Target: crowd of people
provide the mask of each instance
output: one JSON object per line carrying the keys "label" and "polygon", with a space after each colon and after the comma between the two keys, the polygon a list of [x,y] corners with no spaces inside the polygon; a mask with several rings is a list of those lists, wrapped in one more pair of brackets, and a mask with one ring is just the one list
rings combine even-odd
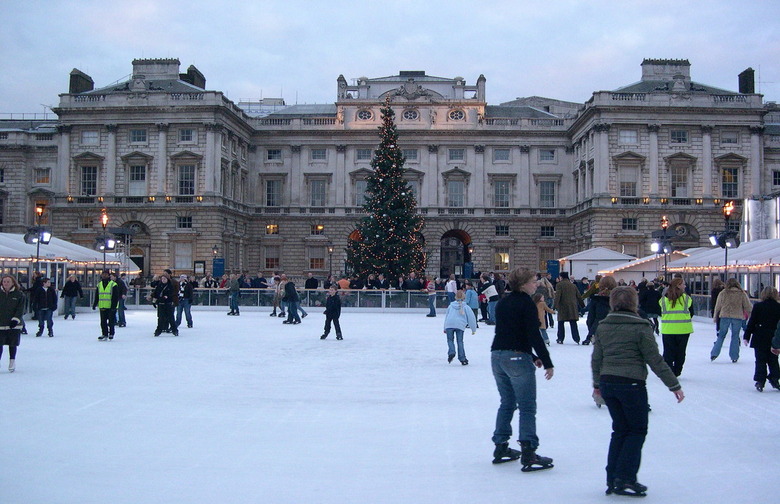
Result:
{"label": "crowd of people", "polygon": [[[493,464],[521,460],[522,472],[552,469],[553,459],[537,454],[535,368],[543,368],[546,380],[555,376],[547,330],[558,324],[556,343],[563,344],[566,336],[565,323],[569,323],[572,340],[579,345],[578,319],[586,315],[587,334],[581,344],[593,346],[591,361],[594,400],[607,406],[613,421],[606,468],[607,494],[646,496],[647,487],[636,481],[646,434],[649,407],[646,384],[649,366],[680,402],[685,396],[679,381],[685,360],[688,340],[693,331],[693,301],[679,275],[667,283],[657,280],[626,284],[609,276],[572,282],[565,272],[553,280],[550,275],[518,267],[505,278],[501,273],[481,273],[474,279],[438,278],[408,274],[391,283],[382,275],[370,275],[365,279],[343,277],[338,280],[329,277],[322,283],[309,272],[302,288],[328,290],[324,303],[325,325],[320,339],[326,339],[334,327],[337,340],[341,340],[341,289],[396,289],[426,292],[429,297],[429,317],[436,317],[436,297],[444,293],[448,302],[442,327],[446,338],[448,363],[457,358],[464,367],[468,364],[464,343],[464,331],[476,332],[480,321],[495,328],[491,351],[491,366],[500,399],[493,436]],[[759,302],[754,306],[735,277],[713,285],[710,310],[717,329],[710,359],[716,361],[730,330],[729,358],[737,363],[742,341],[755,350],[754,388],[762,392],[767,382],[780,391],[780,297],[775,287],[762,288]],[[245,288],[264,288],[273,291],[273,316],[284,318],[283,324],[299,324],[306,316],[295,281],[282,273],[248,279],[246,275],[232,274],[220,280],[207,275],[199,280],[165,270],[150,280],[148,299],[157,310],[156,337],[167,331],[178,337],[181,324],[193,328],[192,306],[195,288],[224,289],[230,294],[230,316],[240,316],[239,292]],[[64,320],[76,317],[76,299],[85,295],[75,275],[68,278],[59,294],[49,278],[36,274],[26,294],[12,275],[3,275],[0,287],[0,344],[9,347],[9,372],[15,371],[17,350],[25,326],[24,316],[27,300],[38,323],[37,338],[46,330],[51,338],[59,299],[64,299]],[[92,306],[100,315],[101,341],[114,339],[116,327],[125,327],[124,304],[129,288],[124,276],[107,270],[101,274]],[[518,410],[518,451],[509,447],[514,411]],[[659,351],[656,335],[661,335],[663,350]]]}

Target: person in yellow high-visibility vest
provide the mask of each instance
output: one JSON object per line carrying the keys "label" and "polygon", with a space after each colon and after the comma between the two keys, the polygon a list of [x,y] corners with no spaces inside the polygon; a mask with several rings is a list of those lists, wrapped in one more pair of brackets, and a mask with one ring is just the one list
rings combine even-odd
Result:
{"label": "person in yellow high-visibility vest", "polygon": [[682,371],[686,356],[686,351],[689,337],[693,330],[692,320],[693,310],[692,298],[686,293],[683,278],[674,278],[659,303],[661,310],[661,331],[663,342],[663,357],[676,376],[680,376]]}
{"label": "person in yellow high-visibility vest", "polygon": [[97,340],[104,341],[107,339],[112,340],[114,335],[116,316],[116,311],[120,295],[120,290],[117,284],[110,279],[110,274],[108,270],[104,270],[101,274],[101,279],[96,288],[96,294],[93,303],[92,309],[100,308],[100,321],[102,334]]}

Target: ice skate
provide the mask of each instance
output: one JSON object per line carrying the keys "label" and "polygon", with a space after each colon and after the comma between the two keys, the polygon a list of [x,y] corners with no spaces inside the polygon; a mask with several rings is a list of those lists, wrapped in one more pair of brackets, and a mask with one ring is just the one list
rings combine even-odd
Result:
{"label": "ice skate", "polygon": [[328,335],[327,334],[323,334],[320,338],[322,340],[326,339]]}
{"label": "ice skate", "polygon": [[521,472],[531,472],[553,468],[554,467],[552,458],[540,456],[536,452],[536,448],[532,448],[530,442],[521,442],[521,461],[522,465]]}
{"label": "ice skate", "polygon": [[773,388],[776,390],[780,391],[780,380],[776,379],[770,379],[769,382],[772,388]]}
{"label": "ice skate", "polygon": [[493,454],[493,464],[499,464],[514,461],[522,457],[520,451],[509,448],[509,442],[503,442],[505,443],[496,444]]}
{"label": "ice skate", "polygon": [[343,338],[341,334],[337,334],[336,339],[339,340],[343,340]]}
{"label": "ice skate", "polygon": [[15,370],[15,359],[10,359],[8,369],[10,373],[13,373]]}
{"label": "ice skate", "polygon": [[98,337],[98,340],[101,341],[105,341],[108,337],[107,335],[102,335]]}
{"label": "ice skate", "polygon": [[587,337],[582,341],[582,345],[590,345],[591,343],[591,338],[589,337]]}
{"label": "ice skate", "polygon": [[763,392],[764,388],[764,383],[758,382],[756,382],[755,385],[756,390],[760,392]]}
{"label": "ice skate", "polygon": [[44,331],[40,330],[36,332],[36,337],[40,337]]}
{"label": "ice skate", "polygon": [[48,337],[54,337],[53,331],[51,330],[49,330],[48,333]]}
{"label": "ice skate", "polygon": [[648,487],[637,482],[626,482],[618,478],[615,478],[612,490],[615,494],[620,495],[636,497],[645,497]]}

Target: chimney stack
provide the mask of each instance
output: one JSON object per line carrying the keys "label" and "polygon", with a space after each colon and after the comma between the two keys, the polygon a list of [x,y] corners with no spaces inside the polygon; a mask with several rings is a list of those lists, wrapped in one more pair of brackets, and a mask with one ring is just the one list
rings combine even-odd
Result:
{"label": "chimney stack", "polygon": [[739,93],[744,94],[755,94],[755,85],[754,70],[749,67],[738,75]]}
{"label": "chimney stack", "polygon": [[90,76],[75,68],[70,72],[69,91],[70,94],[77,94],[94,90],[94,81]]}

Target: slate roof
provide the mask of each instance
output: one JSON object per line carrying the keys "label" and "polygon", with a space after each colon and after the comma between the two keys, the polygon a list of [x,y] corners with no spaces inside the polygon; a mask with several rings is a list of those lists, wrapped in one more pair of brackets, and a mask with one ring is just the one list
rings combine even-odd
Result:
{"label": "slate roof", "polygon": [[[674,81],[670,80],[644,80],[615,89],[613,92],[628,93],[672,92]],[[687,91],[711,94],[718,94],[739,95],[736,92],[722,89],[691,81],[688,87]]]}
{"label": "slate roof", "polygon": [[533,107],[527,106],[490,105],[485,106],[486,117],[495,118],[549,118],[551,119],[558,118],[558,116]]}
{"label": "slate roof", "polygon": [[765,128],[764,133],[770,135],[780,135],[780,124],[765,124]]}
{"label": "slate roof", "polygon": [[265,117],[278,117],[282,116],[286,117],[293,116],[305,116],[309,117],[314,116],[335,116],[337,112],[337,108],[335,104],[302,104],[298,105],[292,105],[280,110],[274,112]]}

